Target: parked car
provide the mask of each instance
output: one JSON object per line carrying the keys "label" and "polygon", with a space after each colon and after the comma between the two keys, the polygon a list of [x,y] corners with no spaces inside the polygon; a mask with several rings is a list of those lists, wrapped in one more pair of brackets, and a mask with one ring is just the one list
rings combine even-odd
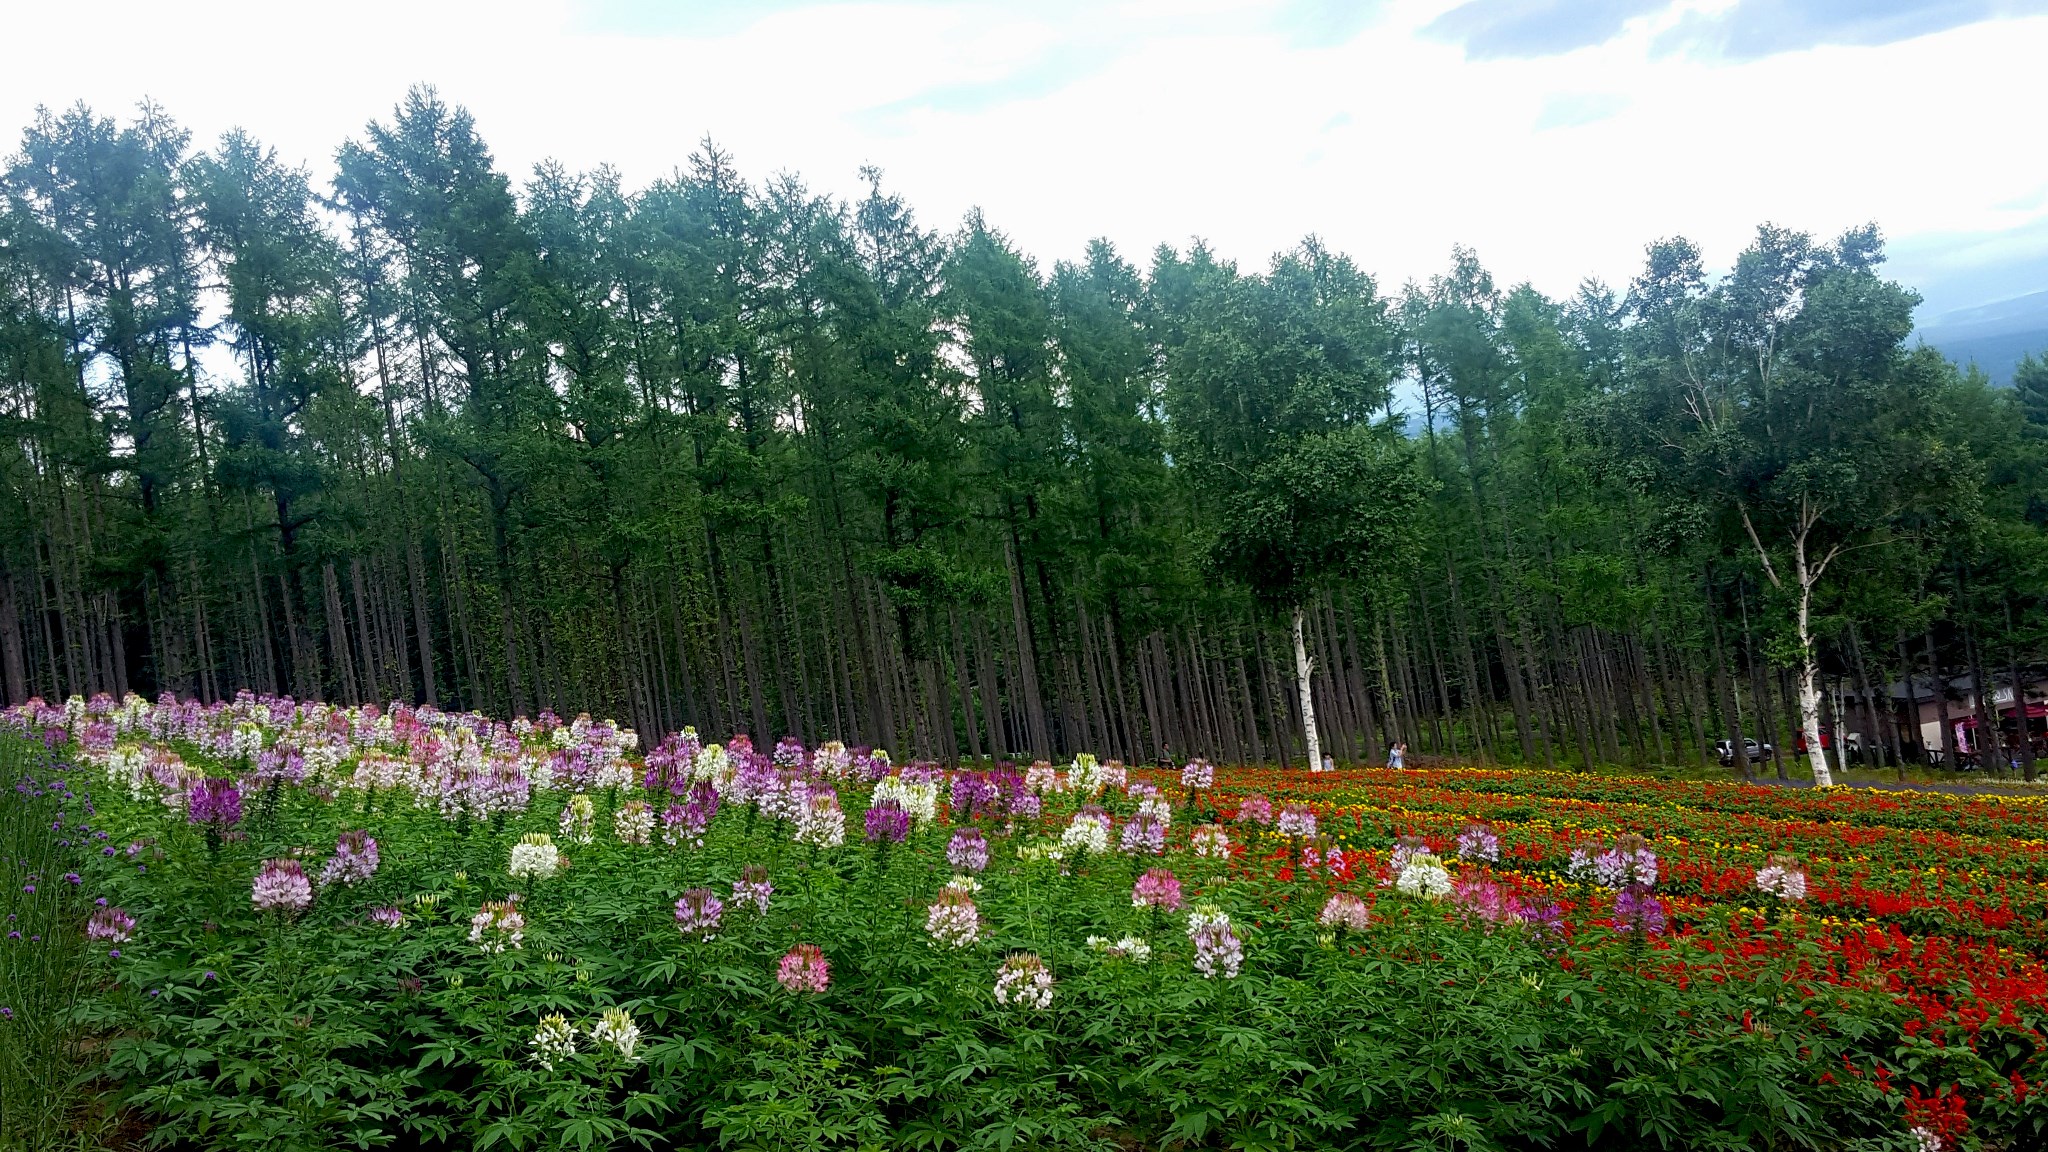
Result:
{"label": "parked car", "polygon": [[[1758,763],[1770,756],[1774,750],[1770,743],[1761,743],[1753,738],[1745,738],[1744,743],[1747,758],[1750,763]],[[1735,762],[1734,744],[1726,739],[1717,742],[1716,748],[1720,763],[1725,766],[1732,766]]]}
{"label": "parked car", "polygon": [[[1824,751],[1832,751],[1835,746],[1835,736],[1831,725],[1820,725],[1821,744]],[[1860,753],[1861,735],[1856,732],[1849,732],[1844,738],[1848,751],[1852,754]],[[1807,754],[1807,744],[1803,730],[1796,733],[1794,751],[1801,755]]]}

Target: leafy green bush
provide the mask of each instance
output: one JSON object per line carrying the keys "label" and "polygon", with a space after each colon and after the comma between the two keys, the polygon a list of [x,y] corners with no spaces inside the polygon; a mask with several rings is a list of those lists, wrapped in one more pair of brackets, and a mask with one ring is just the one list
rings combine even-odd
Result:
{"label": "leafy green bush", "polygon": [[[1131,906],[1132,883],[1156,858],[1018,859],[1016,840],[995,836],[998,860],[980,881],[981,939],[959,950],[935,944],[923,929],[927,906],[947,878],[945,826],[912,832],[904,844],[819,850],[791,844],[785,823],[732,813],[714,821],[701,849],[629,845],[603,834],[551,880],[515,882],[506,863],[522,832],[556,825],[559,797],[517,819],[453,823],[387,795],[338,799],[292,789],[255,802],[243,836],[216,843],[160,804],[113,802],[114,820],[140,848],[105,859],[92,882],[139,919],[138,940],[119,961],[96,960],[91,1022],[117,1038],[110,1067],[163,1140],[216,1148],[700,1146],[747,1148],[1518,1147],[1592,1143],[1681,1147],[1792,1146],[1901,1131],[1895,1105],[1858,1076],[1819,1082],[1815,1070],[1867,1059],[1874,1038],[1896,1034],[1899,1012],[1888,994],[1841,986],[1811,1001],[1787,991],[1798,957],[1780,957],[1743,982],[1681,984],[1659,973],[1714,959],[1683,939],[1660,949],[1586,928],[1571,943],[1446,916],[1437,905],[1382,898],[1366,931],[1332,938],[1316,922],[1321,882],[1284,882],[1233,862],[1172,857],[1189,890],[1229,914],[1245,940],[1241,976],[1202,979],[1180,916]],[[367,827],[383,847],[383,866],[361,886],[327,885],[298,918],[251,909],[248,887],[262,860],[301,851],[311,863],[341,831]],[[699,941],[677,931],[672,905],[691,886],[726,894],[748,864],[765,865],[775,890],[765,915],[730,899],[715,937]],[[1045,1012],[998,1005],[990,991],[1004,955],[1029,949],[1053,970],[1054,998]],[[518,891],[526,929],[520,947],[489,955],[470,940],[473,913]],[[828,991],[788,993],[775,980],[778,960],[798,941],[818,942],[832,966]],[[631,1063],[588,1041],[587,1026],[612,1007],[627,1009],[645,1035]],[[530,1041],[548,1013],[587,1029],[577,1054],[543,1069]],[[1130,934],[1151,945],[1147,963],[1111,956],[1085,941]],[[404,910],[395,929],[367,919],[386,905]],[[617,798],[599,797],[597,826],[607,828]]]}

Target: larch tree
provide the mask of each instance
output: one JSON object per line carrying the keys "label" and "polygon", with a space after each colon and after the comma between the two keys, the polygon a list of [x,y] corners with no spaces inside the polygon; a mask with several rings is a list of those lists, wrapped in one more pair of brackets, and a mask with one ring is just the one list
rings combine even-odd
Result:
{"label": "larch tree", "polygon": [[1394,333],[1372,279],[1312,239],[1277,259],[1265,277],[1247,277],[1198,250],[1186,263],[1163,255],[1160,276],[1192,280],[1186,327],[1200,335],[1168,353],[1167,398],[1175,423],[1174,460],[1209,504],[1205,554],[1211,567],[1287,619],[1309,767],[1320,771],[1322,744],[1315,713],[1314,666],[1303,631],[1306,606],[1315,593],[1348,583],[1373,583],[1398,566],[1413,546],[1412,532],[1426,484],[1396,429],[1372,422],[1390,387]]}

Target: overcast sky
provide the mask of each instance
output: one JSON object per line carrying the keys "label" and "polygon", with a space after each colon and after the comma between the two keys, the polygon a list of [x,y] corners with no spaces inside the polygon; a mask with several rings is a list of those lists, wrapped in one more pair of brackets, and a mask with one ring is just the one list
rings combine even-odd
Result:
{"label": "overcast sky", "polygon": [[1353,255],[1389,289],[1443,268],[1453,243],[1472,245],[1498,277],[1565,294],[1587,274],[1625,285],[1649,239],[1683,233],[1724,265],[1763,219],[1827,235],[1875,219],[1893,241],[1893,273],[1924,290],[1932,313],[2048,287],[2048,159],[2039,76],[2048,68],[2048,0],[1290,0],[1102,0],[699,3],[688,0],[354,0],[350,3],[82,2],[14,6],[4,19],[14,46],[0,75],[0,129],[12,136],[40,104],[86,103],[123,116],[145,95],[160,101],[204,143],[237,124],[326,179],[334,148],[422,80],[474,112],[502,167],[520,180],[544,156],[581,168],[611,162],[635,186],[672,169],[708,134],[756,178],[794,170],[819,189],[852,195],[860,164],[878,164],[929,225],[950,228],[975,204],[1046,267],[1105,235],[1141,264],[1154,244],[1200,238],[1250,266],[1312,231]]}

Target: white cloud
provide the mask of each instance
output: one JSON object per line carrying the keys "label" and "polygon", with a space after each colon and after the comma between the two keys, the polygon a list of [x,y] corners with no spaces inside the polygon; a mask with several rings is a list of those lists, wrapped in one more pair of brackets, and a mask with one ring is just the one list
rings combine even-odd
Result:
{"label": "white cloud", "polygon": [[1353,254],[1389,287],[1442,268],[1452,243],[1472,244],[1501,278],[1564,293],[1588,273],[1625,283],[1647,240],[1683,232],[1724,263],[1765,218],[1826,234],[1874,218],[1893,235],[1997,232],[2042,220],[2048,153],[2033,144],[2034,75],[2048,50],[2048,17],[1989,21],[1877,47],[1829,47],[1733,62],[1659,51],[1656,40],[1690,9],[1630,20],[1618,38],[1561,55],[1476,61],[1419,31],[1456,5],[1445,0],[1390,0],[1366,22],[1298,18],[1241,0],[1128,0],[1085,6],[926,2],[792,6],[703,35],[598,31],[569,0],[442,4],[365,0],[345,8],[246,3],[110,3],[36,7],[9,15],[17,50],[0,78],[0,126],[25,124],[35,104],[84,101],[118,115],[148,94],[206,141],[237,123],[325,176],[333,148],[422,80],[473,110],[504,167],[518,177],[545,155],[583,168],[611,161],[636,185],[676,167],[708,132],[757,177],[793,169],[821,188],[852,194],[859,164],[878,163],[929,224],[951,226],[974,204],[1048,265],[1102,233],[1140,262],[1154,244],[1200,236],[1249,265],[1312,231]]}

